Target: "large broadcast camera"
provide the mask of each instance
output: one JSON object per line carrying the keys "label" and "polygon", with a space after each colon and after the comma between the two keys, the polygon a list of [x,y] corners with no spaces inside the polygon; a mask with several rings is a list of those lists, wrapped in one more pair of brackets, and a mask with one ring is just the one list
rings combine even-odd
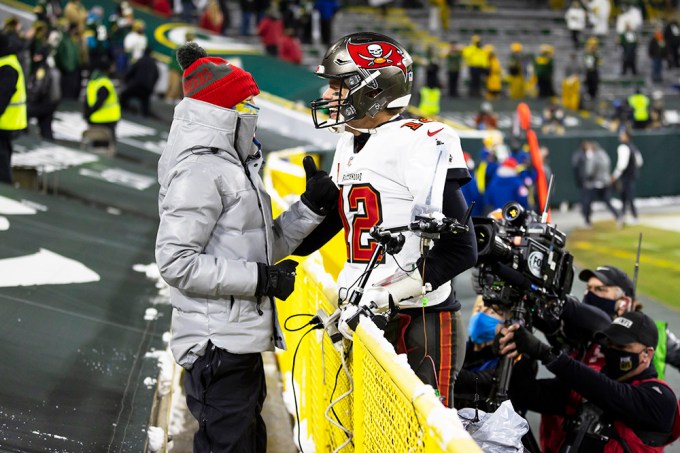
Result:
{"label": "large broadcast camera", "polygon": [[564,249],[566,242],[566,235],[555,226],[546,222],[537,213],[523,209],[521,205],[515,202],[509,202],[501,209],[501,219],[473,217],[478,249],[479,282],[485,304],[490,306],[494,305],[504,309],[510,309],[517,301],[522,300],[538,303],[537,309],[545,308],[547,302],[561,302],[571,290],[573,278],[573,256]]}

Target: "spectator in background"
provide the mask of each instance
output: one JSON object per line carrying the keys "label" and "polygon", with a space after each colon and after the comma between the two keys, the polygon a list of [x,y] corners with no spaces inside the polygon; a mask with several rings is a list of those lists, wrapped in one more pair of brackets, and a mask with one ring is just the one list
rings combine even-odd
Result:
{"label": "spectator in background", "polygon": [[217,34],[222,33],[224,18],[218,0],[210,0],[200,17],[198,25],[202,28]]}
{"label": "spectator in background", "polygon": [[438,80],[436,79],[428,80],[426,84],[422,86],[419,92],[420,96],[419,109],[422,115],[426,117],[430,117],[438,115],[440,111],[441,93]]}
{"label": "spectator in background", "polygon": [[64,11],[64,17],[66,18],[70,25],[76,26],[78,30],[81,34],[84,33],[86,26],[86,21],[88,13],[85,7],[81,4],[80,0],[70,0],[65,4]]}
{"label": "spectator in background", "polygon": [[27,105],[28,117],[37,119],[40,135],[44,140],[53,140],[52,121],[60,99],[61,98],[60,79],[59,71],[50,66],[48,59],[50,51],[46,45],[33,55],[33,61],[32,70],[27,82]]}
{"label": "spectator in background", "polygon": [[576,184],[581,192],[581,206],[586,228],[592,228],[591,220],[592,206],[593,201],[599,200],[605,203],[605,204],[620,226],[621,214],[611,205],[611,173],[610,168],[611,162],[606,152],[596,144],[587,140],[582,140],[579,150],[575,151],[572,157],[572,166],[574,173]]}
{"label": "spectator in background", "polygon": [[0,88],[0,136],[0,183],[12,184],[11,159],[13,150],[12,141],[15,133],[27,127],[26,89],[23,70],[16,55],[10,47],[10,41],[4,33],[0,33]]}
{"label": "spectator in background", "polygon": [[664,80],[662,74],[663,68],[663,63],[666,59],[668,55],[668,49],[663,34],[660,30],[657,30],[649,41],[648,50],[648,55],[652,61],[651,76],[652,82],[656,83],[660,83]]}
{"label": "spectator in background", "polygon": [[486,97],[490,100],[498,99],[500,97],[502,90],[502,79],[503,81],[502,67],[500,61],[496,55],[494,47],[488,43],[484,48],[487,54],[488,62],[488,72],[486,80]]}
{"label": "spectator in background", "polygon": [[145,50],[148,46],[148,40],[145,34],[145,23],[141,20],[135,20],[133,23],[131,32],[125,37],[124,46],[125,51],[128,56],[130,64],[134,63],[143,55]]}
{"label": "spectator in background", "polygon": [[116,13],[110,15],[108,20],[109,24],[108,34],[114,60],[116,72],[117,76],[123,77],[128,68],[128,58],[125,51],[124,44],[125,39],[132,27],[134,21],[133,10],[130,6],[127,1],[123,1],[117,8]]}
{"label": "spectator in background", "polygon": [[551,45],[543,44],[540,47],[540,54],[534,58],[534,68],[537,80],[538,90],[538,96],[541,98],[547,98],[555,95],[553,84],[554,62],[553,57],[554,49]]}
{"label": "spectator in background", "polygon": [[129,109],[129,103],[131,99],[136,99],[140,102],[141,108],[141,113],[144,117],[148,117],[152,116],[150,109],[150,99],[154,92],[154,89],[159,77],[159,73],[155,59],[151,57],[151,48],[147,47],[142,57],[133,64],[126,75],[125,80],[126,87],[121,94],[120,99],[120,104],[123,109]]}
{"label": "spectator in background", "polygon": [[88,124],[101,126],[109,128],[112,134],[112,139],[115,143],[116,133],[116,126],[121,117],[121,110],[117,94],[113,84],[109,76],[111,69],[111,63],[107,61],[99,61],[91,74],[88,82],[84,108],[84,116]]}
{"label": "spectator in background", "polygon": [[628,219],[627,223],[634,224],[638,223],[638,213],[635,206],[636,186],[636,182],[639,177],[639,170],[643,165],[643,160],[642,155],[637,147],[631,141],[630,134],[627,129],[622,128],[619,133],[619,144],[617,148],[617,160],[615,168],[611,178],[611,183],[618,187],[621,199],[623,205],[621,215],[622,221],[626,216],[626,212],[629,208],[632,215],[632,219]]}
{"label": "spectator in background", "polygon": [[624,32],[618,36],[618,41],[622,49],[622,70],[621,75],[625,76],[629,69],[634,76],[637,75],[637,67],[636,63],[637,57],[637,53],[638,37],[636,32],[630,23],[626,23],[625,26]]}
{"label": "spectator in background", "polygon": [[585,81],[587,94],[591,103],[597,98],[600,80],[599,73],[599,67],[601,63],[598,47],[598,40],[594,37],[590,37],[586,43],[586,48],[583,56],[583,60],[585,72]]}
{"label": "spectator in background", "polygon": [[586,11],[580,0],[572,0],[565,14],[565,18],[568,30],[570,31],[573,46],[576,51],[580,46],[580,36],[586,27]]}
{"label": "spectator in background", "polygon": [[633,127],[635,129],[643,129],[647,127],[649,120],[649,110],[650,100],[648,96],[642,92],[641,88],[637,87],[634,94],[628,97],[627,103],[632,111]]}
{"label": "spectator in background", "polygon": [[26,75],[30,70],[30,46],[36,29],[32,27],[25,33],[22,32],[22,24],[16,16],[10,16],[5,19],[2,32],[7,37],[7,47],[18,59]]}
{"label": "spectator in background", "polygon": [[473,35],[471,38],[470,44],[463,49],[462,54],[464,61],[468,67],[469,75],[469,97],[480,97],[481,95],[482,81],[487,64],[486,63],[486,54],[482,49],[481,38],[477,35]]}
{"label": "spectator in background", "polygon": [[172,6],[171,5],[170,0],[152,0],[151,5],[152,9],[159,14],[167,18],[171,17],[173,14]]}
{"label": "spectator in background", "polygon": [[338,0],[314,0],[314,8],[319,12],[321,39],[322,43],[327,46],[330,46],[333,36],[332,27],[335,14],[339,11],[340,7]]}
{"label": "spectator in background", "polygon": [[680,68],[680,26],[675,18],[668,19],[664,28],[664,38],[668,46],[668,68]]}
{"label": "spectator in background", "polygon": [[462,63],[462,51],[460,47],[455,41],[451,41],[446,56],[446,60],[448,80],[449,97],[456,98],[459,96],[458,88],[460,72]]}
{"label": "spectator in background", "polygon": [[[183,94],[181,81],[182,75],[182,70],[176,58],[171,57],[168,63],[168,82],[164,100],[171,102],[177,101],[182,99]],[[185,42],[193,41],[195,38],[195,33],[192,31],[188,31],[185,35]]]}
{"label": "spectator in background", "polygon": [[511,52],[508,61],[507,69],[509,89],[509,95],[511,99],[516,100],[523,99],[525,95],[525,78],[524,57],[522,54],[523,47],[521,43],[517,42],[513,42],[510,46]]}
{"label": "spectator in background", "polygon": [[597,38],[606,39],[608,32],[608,24],[611,8],[610,0],[591,0],[588,4],[588,15],[589,21],[592,25],[592,32]]}
{"label": "spectator in background", "polygon": [[517,161],[511,157],[507,157],[497,169],[493,178],[487,186],[484,196],[487,211],[491,211],[502,208],[507,203],[513,201],[518,202],[523,208],[528,209],[528,189],[524,183],[523,179],[519,174],[517,170]]}
{"label": "spectator in background", "polygon": [[641,30],[643,23],[643,19],[641,11],[637,6],[629,5],[622,5],[621,8],[622,12],[618,16],[616,20],[616,32],[618,36],[625,33],[628,28],[637,33]]}
{"label": "spectator in background", "polygon": [[542,124],[541,129],[544,134],[555,134],[560,135],[564,134],[564,120],[565,116],[564,112],[557,102],[556,98],[551,98],[547,106],[543,109],[542,116]]}
{"label": "spectator in background", "polygon": [[87,48],[90,72],[105,63],[108,64],[113,61],[113,51],[110,44],[106,27],[103,23],[103,8],[99,7],[94,7],[88,16],[86,29],[84,36]]}
{"label": "spectator in background", "polygon": [[255,11],[255,0],[240,0],[239,2],[241,13],[241,21],[240,34],[243,36],[250,36],[250,30],[253,14]]}
{"label": "spectator in background", "polygon": [[283,22],[279,10],[275,7],[271,7],[267,12],[264,18],[259,24],[257,29],[257,33],[260,37],[261,41],[265,48],[267,54],[276,57],[278,56],[278,51],[279,43],[283,34]]}
{"label": "spectator in background", "polygon": [[82,46],[80,38],[80,34],[76,25],[68,24],[68,29],[64,33],[56,50],[55,57],[55,62],[57,67],[61,73],[61,92],[63,97],[67,99],[78,99],[81,90]]}
{"label": "spectator in background", "polygon": [[580,107],[580,80],[578,71],[569,67],[566,72],[566,75],[562,82],[562,103],[565,109],[578,110]]}
{"label": "spectator in background", "polygon": [[476,217],[484,215],[484,201],[479,191],[479,188],[476,180],[475,169],[475,163],[470,154],[466,152],[463,153],[466,164],[471,176],[471,180],[460,188],[468,206],[471,206],[474,201],[474,205],[472,208],[471,215]]}
{"label": "spectator in background", "polygon": [[667,126],[667,123],[665,119],[664,105],[663,96],[663,92],[660,90],[655,90],[652,94],[652,102],[650,110],[650,117],[649,128],[655,128],[653,129],[661,128]]}
{"label": "spectator in background", "polygon": [[492,130],[497,129],[497,115],[494,113],[492,105],[490,102],[483,102],[480,107],[480,110],[475,117],[474,121],[476,129],[481,130]]}
{"label": "spectator in background", "polygon": [[279,44],[279,59],[298,65],[302,63],[302,47],[299,38],[297,37],[295,29],[291,28],[286,28]]}

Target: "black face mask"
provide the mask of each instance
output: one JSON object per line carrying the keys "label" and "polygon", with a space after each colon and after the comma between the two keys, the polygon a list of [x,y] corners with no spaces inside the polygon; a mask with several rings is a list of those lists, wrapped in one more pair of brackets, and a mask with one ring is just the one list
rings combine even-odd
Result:
{"label": "black face mask", "polygon": [[614,315],[617,301],[612,299],[605,298],[598,296],[592,292],[588,291],[585,295],[583,299],[583,303],[593,306],[602,310],[610,316]]}
{"label": "black face mask", "polygon": [[603,347],[602,351],[605,357],[606,363],[602,370],[607,376],[613,379],[617,379],[626,374],[632,370],[637,368],[640,362],[639,353],[628,352],[608,347]]}

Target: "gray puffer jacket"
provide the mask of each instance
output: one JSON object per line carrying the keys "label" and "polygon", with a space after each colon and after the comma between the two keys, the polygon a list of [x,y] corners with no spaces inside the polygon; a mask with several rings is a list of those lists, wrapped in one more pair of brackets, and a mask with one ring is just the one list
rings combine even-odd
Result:
{"label": "gray puffer jacket", "polygon": [[272,219],[271,202],[259,174],[264,160],[253,141],[258,116],[242,114],[194,99],[186,98],[177,105],[167,144],[158,164],[160,222],[156,244],[156,259],[162,277],[171,287],[171,302],[173,306],[171,349],[176,360],[183,367],[190,368],[195,360],[204,353],[208,341],[232,353],[253,353],[285,347],[274,304],[266,296],[259,299],[254,296],[257,283],[257,262],[272,264],[290,254],[323,219],[298,201],[276,219]]}

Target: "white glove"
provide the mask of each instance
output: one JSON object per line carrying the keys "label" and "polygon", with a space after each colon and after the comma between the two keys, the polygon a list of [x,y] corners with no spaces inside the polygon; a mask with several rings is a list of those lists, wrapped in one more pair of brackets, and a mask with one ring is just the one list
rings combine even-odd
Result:
{"label": "white glove", "polygon": [[338,329],[342,336],[348,339],[352,341],[354,330],[348,326],[347,322],[357,314],[360,310],[358,306],[354,305],[348,304],[341,309],[341,311],[338,323]]}

